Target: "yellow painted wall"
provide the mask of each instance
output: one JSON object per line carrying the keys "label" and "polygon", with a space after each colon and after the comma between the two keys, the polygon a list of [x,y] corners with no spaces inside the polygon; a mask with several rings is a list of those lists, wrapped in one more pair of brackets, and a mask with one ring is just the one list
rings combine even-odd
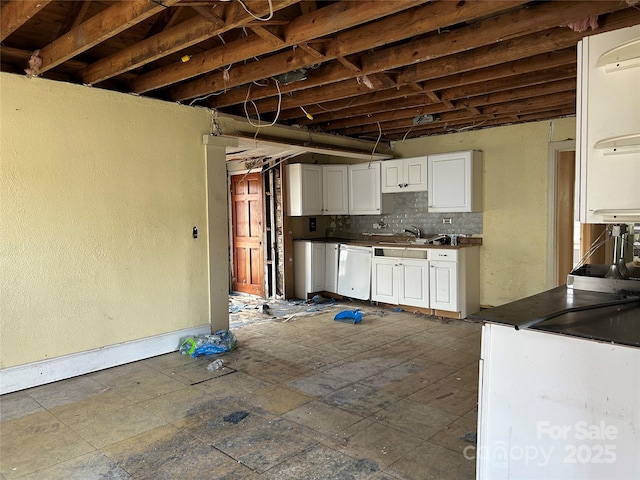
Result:
{"label": "yellow painted wall", "polygon": [[548,142],[575,139],[575,118],[555,120],[407,140],[393,144],[396,156],[406,157],[474,149],[483,151],[483,246],[481,250],[481,304],[496,306],[546,290],[547,246]]}
{"label": "yellow painted wall", "polygon": [[[208,111],[104,90],[3,73],[0,77],[0,287],[1,368],[4,368],[209,323],[209,302],[205,160],[201,134],[209,132]],[[213,188],[226,192],[225,160],[221,160],[220,175],[210,180]],[[215,215],[226,220],[226,193]],[[199,226],[200,238],[192,239],[192,226]],[[226,259],[226,241],[219,246]]]}

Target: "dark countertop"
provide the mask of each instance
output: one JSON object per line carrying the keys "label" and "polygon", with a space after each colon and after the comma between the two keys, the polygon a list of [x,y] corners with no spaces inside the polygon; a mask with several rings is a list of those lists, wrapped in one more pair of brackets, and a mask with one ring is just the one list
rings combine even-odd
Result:
{"label": "dark countertop", "polygon": [[628,298],[618,294],[569,289],[563,286],[497,307],[484,310],[470,316],[471,319],[487,322],[511,325],[518,329],[526,328],[630,346],[640,347],[640,301],[633,303],[567,313],[558,316],[530,326],[532,322],[548,315],[565,309],[619,301]]}

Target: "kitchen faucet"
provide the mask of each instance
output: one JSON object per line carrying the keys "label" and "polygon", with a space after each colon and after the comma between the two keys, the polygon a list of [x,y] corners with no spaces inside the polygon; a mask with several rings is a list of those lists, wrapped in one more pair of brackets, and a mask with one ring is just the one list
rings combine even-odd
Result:
{"label": "kitchen faucet", "polygon": [[404,232],[407,232],[412,234],[415,235],[416,238],[421,238],[422,234],[422,233],[421,229],[415,226],[410,226],[412,227],[406,228],[405,227]]}

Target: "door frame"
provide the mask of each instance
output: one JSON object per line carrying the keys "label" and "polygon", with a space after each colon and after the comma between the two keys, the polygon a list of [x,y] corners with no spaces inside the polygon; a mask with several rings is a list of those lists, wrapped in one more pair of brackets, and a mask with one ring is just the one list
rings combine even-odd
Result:
{"label": "door frame", "polygon": [[[257,168],[245,169],[231,171],[227,170],[227,194],[228,216],[228,224],[227,226],[229,247],[228,254],[229,282],[228,288],[229,292],[233,292],[234,274],[234,267],[233,248],[234,244],[233,239],[233,210],[231,194],[231,189],[232,177],[239,175],[247,175],[255,173],[262,174],[262,167]],[[264,215],[265,215],[263,202],[262,219],[263,230],[261,233],[263,241],[263,255],[264,253]],[[264,284],[265,280],[263,274],[263,286],[266,294],[266,285]],[[260,181],[264,181],[262,177]],[[264,198],[264,190],[262,194]]]}
{"label": "door frame", "polygon": [[[548,147],[548,168],[547,207],[547,244],[546,267],[546,285],[548,289],[557,287],[557,263],[556,259],[557,253],[556,240],[557,242],[556,227],[557,173],[559,153],[569,151],[576,151],[576,140],[565,140],[563,141],[549,142]],[[574,195],[574,212],[578,202],[579,188],[575,188]],[[576,154],[575,158],[576,164],[576,184],[579,179],[579,169],[577,164],[578,158]]]}

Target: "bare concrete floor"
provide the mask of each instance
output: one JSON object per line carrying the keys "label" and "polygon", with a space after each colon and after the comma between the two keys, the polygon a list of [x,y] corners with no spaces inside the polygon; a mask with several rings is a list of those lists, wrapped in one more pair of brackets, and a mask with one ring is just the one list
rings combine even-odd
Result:
{"label": "bare concrete floor", "polygon": [[457,320],[445,321],[431,317],[364,306],[362,323],[354,325],[334,321],[335,309],[286,321],[265,321],[246,324],[233,330],[239,341],[239,349],[222,355],[225,367],[213,373],[206,369],[212,358],[192,358],[173,353],[0,397],[0,478],[85,480],[100,479],[413,479],[417,480],[474,479],[475,461],[465,458],[474,454],[473,445],[461,437],[476,431],[480,324]]}

